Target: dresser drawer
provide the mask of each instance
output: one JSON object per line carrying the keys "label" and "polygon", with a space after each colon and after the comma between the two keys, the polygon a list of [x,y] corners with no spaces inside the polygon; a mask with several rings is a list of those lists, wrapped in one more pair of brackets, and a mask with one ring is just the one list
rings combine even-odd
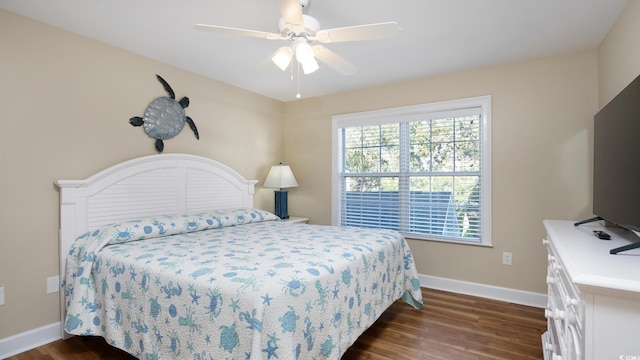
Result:
{"label": "dresser drawer", "polygon": [[569,338],[567,338],[566,330],[567,326],[564,320],[565,315],[564,311],[559,309],[550,291],[548,307],[545,311],[545,316],[547,319],[547,327],[549,335],[548,340],[551,341],[550,349],[552,354],[556,357],[567,353],[567,350]]}
{"label": "dresser drawer", "polygon": [[583,353],[582,349],[583,339],[582,333],[577,330],[573,325],[569,325],[566,332],[567,339],[567,343],[566,356],[562,359],[577,360],[583,359]]}
{"label": "dresser drawer", "polygon": [[548,260],[547,283],[551,280],[554,284],[555,290],[554,294],[557,305],[567,312],[567,322],[577,327],[577,331],[583,331],[584,323],[584,304],[581,298],[580,292],[570,279],[560,258],[550,242],[546,240],[542,242],[546,245],[548,253]]}
{"label": "dresser drawer", "polygon": [[562,302],[563,306],[567,313],[567,321],[568,325],[576,326],[578,331],[583,331],[584,323],[584,304],[581,300],[579,291],[575,287],[568,279],[566,272],[562,270],[557,270],[555,271],[558,281],[558,285],[559,297]]}
{"label": "dresser drawer", "polygon": [[543,350],[543,359],[546,360],[550,360],[555,353],[555,345],[558,343],[552,339],[551,329],[542,334],[541,339]]}
{"label": "dresser drawer", "polygon": [[550,242],[544,240],[548,253],[547,281],[548,287],[548,304],[544,314],[548,321],[548,329],[546,339],[548,343],[543,347],[543,351],[551,360],[583,359],[584,304],[581,300],[579,291],[570,280],[563,263]]}

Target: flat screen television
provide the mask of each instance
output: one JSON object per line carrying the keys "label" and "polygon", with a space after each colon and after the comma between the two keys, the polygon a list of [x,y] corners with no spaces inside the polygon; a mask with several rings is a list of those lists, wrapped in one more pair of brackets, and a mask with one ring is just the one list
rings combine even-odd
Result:
{"label": "flat screen television", "polygon": [[593,179],[593,212],[597,219],[603,219],[611,222],[619,226],[640,233],[640,75],[623,90],[594,116],[594,156]]}

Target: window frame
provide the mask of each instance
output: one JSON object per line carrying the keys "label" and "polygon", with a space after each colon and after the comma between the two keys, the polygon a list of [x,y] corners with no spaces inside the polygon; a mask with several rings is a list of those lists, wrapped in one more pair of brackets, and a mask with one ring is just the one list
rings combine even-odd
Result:
{"label": "window frame", "polygon": [[482,246],[492,246],[491,216],[492,212],[491,165],[491,95],[444,101],[415,105],[360,112],[336,115],[332,116],[332,186],[331,191],[332,225],[340,225],[341,197],[341,179],[339,169],[341,152],[339,149],[340,129],[347,127],[407,122],[423,120],[427,113],[429,118],[445,117],[454,114],[459,117],[471,108],[480,108],[481,119],[480,138],[481,184],[480,188],[481,204],[481,222],[480,241],[465,241],[460,239],[439,237],[435,238],[429,236],[413,237],[409,234],[404,234],[409,238],[424,240]]}

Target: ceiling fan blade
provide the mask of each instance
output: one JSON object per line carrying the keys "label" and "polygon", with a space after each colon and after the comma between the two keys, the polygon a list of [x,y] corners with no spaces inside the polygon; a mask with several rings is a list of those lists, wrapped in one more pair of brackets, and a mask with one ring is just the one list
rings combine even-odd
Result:
{"label": "ceiling fan blade", "polygon": [[[302,14],[302,8],[300,0],[278,0],[278,4],[281,15],[285,22],[296,32],[304,30],[304,22]],[[300,30],[293,29],[296,27],[301,27]]]}
{"label": "ceiling fan blade", "polygon": [[198,30],[231,35],[250,37],[261,38],[271,40],[281,40],[285,39],[281,35],[274,33],[252,30],[242,29],[236,28],[202,24],[195,24],[194,28]]}
{"label": "ceiling fan blade", "polygon": [[338,72],[343,75],[350,75],[356,72],[357,68],[353,65],[332,51],[321,45],[313,45],[314,56],[319,60],[325,64]]}
{"label": "ceiling fan blade", "polygon": [[318,41],[323,43],[342,42],[355,41],[374,40],[392,38],[400,34],[401,29],[396,22],[386,22],[384,23],[379,23],[346,27],[320,30],[316,33],[315,38]]}

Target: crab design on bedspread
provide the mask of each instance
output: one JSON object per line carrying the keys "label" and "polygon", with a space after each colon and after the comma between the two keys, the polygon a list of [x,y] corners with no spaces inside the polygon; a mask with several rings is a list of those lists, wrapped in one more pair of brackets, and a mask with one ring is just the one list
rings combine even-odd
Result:
{"label": "crab design on bedspread", "polygon": [[163,86],[168,95],[154,99],[148,106],[144,113],[143,117],[134,117],[130,118],[129,123],[134,126],[142,126],[149,137],[156,139],[155,147],[158,152],[162,152],[164,148],[163,140],[172,138],[178,134],[187,122],[194,133],[195,137],[199,140],[199,134],[194,122],[190,117],[185,115],[185,108],[189,106],[189,101],[188,97],[184,97],[178,101],[176,101],[174,92],[169,84],[160,76],[156,74],[156,78]]}

